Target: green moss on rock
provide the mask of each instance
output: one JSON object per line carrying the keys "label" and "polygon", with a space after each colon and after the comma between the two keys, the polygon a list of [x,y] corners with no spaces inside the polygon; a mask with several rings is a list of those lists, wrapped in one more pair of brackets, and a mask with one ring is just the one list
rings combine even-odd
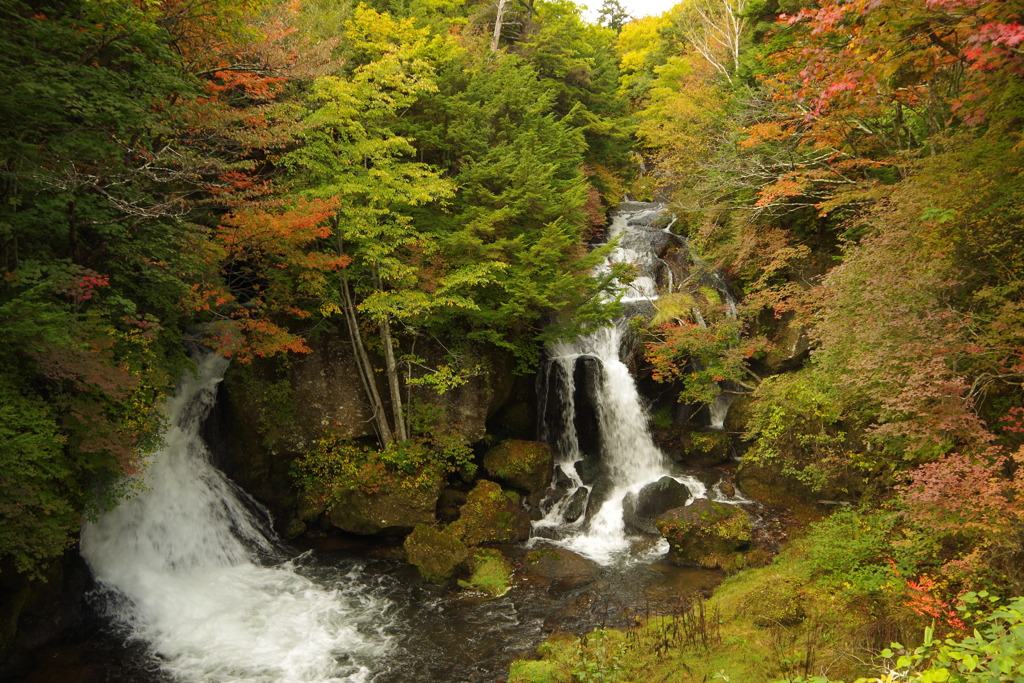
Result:
{"label": "green moss on rock", "polygon": [[528,493],[532,493],[544,489],[550,480],[553,467],[553,455],[549,446],[543,442],[516,440],[505,440],[485,453],[483,463],[488,475],[510,486]]}
{"label": "green moss on rock", "polygon": [[409,563],[415,565],[423,578],[434,583],[446,583],[452,576],[454,572],[469,556],[469,549],[454,533],[425,524],[418,524],[406,538],[403,544]]}
{"label": "green moss on rock", "polygon": [[491,549],[474,549],[469,558],[469,566],[471,575],[468,581],[461,580],[457,583],[463,588],[481,591],[493,597],[499,597],[507,593],[511,586],[511,581],[513,570],[512,566],[499,550]]}
{"label": "green moss on rock", "polygon": [[526,660],[513,663],[508,679],[509,683],[557,683],[568,679],[562,667],[555,662],[546,660]]}
{"label": "green moss on rock", "polygon": [[729,560],[735,553],[749,546],[753,534],[749,515],[740,507],[716,502],[705,499],[698,499],[690,506],[672,509],[657,518],[655,527],[669,542],[671,547],[669,558],[676,563],[708,565],[730,568],[732,564]]}
{"label": "green moss on rock", "polygon": [[459,519],[449,526],[449,530],[466,544],[472,546],[487,542],[516,542],[526,540],[530,532],[530,521],[527,513],[520,505],[520,496],[515,492],[503,490],[497,483],[482,479],[467,496],[466,503],[461,507]]}
{"label": "green moss on rock", "polygon": [[328,514],[331,524],[339,529],[353,533],[368,535],[376,534],[386,531],[400,531],[412,529],[418,524],[434,522],[437,503],[441,488],[439,483],[431,486],[397,486],[389,490],[371,493],[356,489],[335,491]]}

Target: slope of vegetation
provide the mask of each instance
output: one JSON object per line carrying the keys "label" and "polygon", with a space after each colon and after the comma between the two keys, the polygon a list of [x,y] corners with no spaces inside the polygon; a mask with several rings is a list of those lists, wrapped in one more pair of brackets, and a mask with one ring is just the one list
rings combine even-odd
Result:
{"label": "slope of vegetation", "polygon": [[[812,529],[769,568],[749,571],[726,583],[712,600],[721,640],[705,655],[662,634],[691,618],[650,623],[622,642],[624,664],[604,678],[589,677],[579,665],[601,648],[577,643],[572,666],[563,649],[545,659],[562,667],[549,680],[675,680],[667,672],[692,672],[695,680],[803,680],[804,676],[856,677],[877,670],[916,680],[1018,680],[1020,619],[1012,596],[1024,594],[1024,429],[1024,367],[1021,161],[1023,4],[1014,0],[853,0],[685,0],[664,15],[625,24],[619,38],[622,92],[632,99],[641,148],[653,162],[635,187],[669,195],[683,231],[703,260],[723,270],[741,299],[737,321],[711,301],[665,310],[647,326],[647,353],[656,379],[672,384],[685,402],[707,400],[723,387],[736,393],[746,423],[740,482],[750,492],[784,505],[831,499],[853,504]],[[773,360],[798,336],[811,347],[806,360],[784,366]],[[773,600],[744,598],[789,589],[783,607],[802,611],[799,620],[772,616]],[[923,650],[897,653],[890,640],[920,644]],[[876,670],[870,657],[885,648]],[[689,363],[699,353],[703,368]]]}

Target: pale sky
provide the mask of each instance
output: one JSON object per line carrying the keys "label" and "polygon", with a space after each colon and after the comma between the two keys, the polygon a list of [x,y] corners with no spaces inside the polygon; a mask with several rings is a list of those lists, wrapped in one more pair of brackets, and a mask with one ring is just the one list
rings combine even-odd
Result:
{"label": "pale sky", "polygon": [[[661,15],[681,0],[619,0],[624,8],[635,18],[651,15]],[[575,0],[578,4],[587,6],[584,17],[590,20],[596,20],[597,14],[603,4],[603,0]]]}

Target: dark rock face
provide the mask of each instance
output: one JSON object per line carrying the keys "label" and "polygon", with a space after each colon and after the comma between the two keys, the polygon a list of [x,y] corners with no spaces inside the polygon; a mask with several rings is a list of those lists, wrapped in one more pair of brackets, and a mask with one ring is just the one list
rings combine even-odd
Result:
{"label": "dark rock face", "polygon": [[598,409],[599,397],[603,383],[603,367],[599,360],[593,357],[582,356],[576,360],[573,372],[575,416],[574,420],[578,442],[581,453],[596,457],[601,451],[601,442]]}
{"label": "dark rock face", "polygon": [[[264,359],[245,366],[231,365],[223,382],[217,408],[205,435],[210,435],[217,464],[249,493],[283,517],[292,491],[288,473],[291,460],[303,453],[327,430],[342,438],[373,437],[373,422],[348,337],[342,330],[309,340],[310,353],[291,356],[287,365]],[[467,383],[440,395],[428,386],[410,387],[412,397],[443,410],[443,421],[472,444],[485,436],[487,419],[501,408],[511,395],[512,377],[511,366],[500,353],[493,356],[495,369],[490,374],[471,377]],[[440,348],[418,348],[419,354],[431,361],[444,357]]]}
{"label": "dark rock face", "polygon": [[553,467],[553,455],[549,446],[543,442],[515,440],[505,440],[490,450],[484,455],[483,464],[489,476],[528,494],[543,490],[548,484],[551,478]]}
{"label": "dark rock face", "polygon": [[598,458],[591,456],[578,461],[574,464],[574,468],[583,483],[588,485],[593,484],[600,472],[600,462]]}
{"label": "dark rock face", "polygon": [[459,519],[447,528],[467,545],[476,545],[487,542],[517,542],[526,540],[529,536],[531,528],[529,515],[520,505],[520,496],[514,492],[503,490],[497,483],[484,480],[479,482],[468,495],[466,502],[461,508]]}
{"label": "dark rock face", "polygon": [[658,530],[655,526],[655,518],[671,509],[683,507],[690,500],[691,494],[686,486],[672,478],[666,476],[646,486],[638,494],[628,493],[623,502],[623,515],[627,530],[636,533],[658,534]]}
{"label": "dark rock face", "polygon": [[799,368],[805,361],[809,353],[810,345],[806,327],[797,323],[795,313],[787,312],[779,319],[774,318],[768,321],[772,346],[764,361],[765,369],[774,374]]}
{"label": "dark rock face", "polygon": [[658,517],[655,523],[656,528],[670,543],[669,559],[678,564],[687,565],[722,566],[724,558],[749,547],[752,537],[751,521],[747,512],[738,506],[724,504],[704,499],[698,499],[690,506],[671,509]]}
{"label": "dark rock face", "polygon": [[587,501],[585,514],[588,520],[592,518],[600,509],[603,504],[607,501],[614,487],[606,478],[602,478],[595,483],[591,489]]}
{"label": "dark rock face", "polygon": [[339,529],[352,533],[368,535],[384,532],[404,533],[421,524],[434,522],[436,509],[441,487],[417,487],[408,489],[397,487],[387,491],[371,494],[358,490],[349,490],[336,493],[331,506],[327,512],[331,524]]}

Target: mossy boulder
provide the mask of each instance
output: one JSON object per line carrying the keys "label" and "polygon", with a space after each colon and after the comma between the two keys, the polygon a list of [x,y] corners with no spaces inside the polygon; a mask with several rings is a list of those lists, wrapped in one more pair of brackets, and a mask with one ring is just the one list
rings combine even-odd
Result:
{"label": "mossy boulder", "polygon": [[784,465],[779,462],[745,458],[736,472],[737,483],[744,493],[759,501],[789,509],[796,509],[807,505],[814,506],[821,500],[842,501],[856,501],[868,485],[866,477],[850,468],[823,468],[814,463],[802,468],[795,467],[791,464]]}
{"label": "mossy boulder", "polygon": [[711,467],[728,461],[733,456],[733,446],[730,434],[718,432],[682,432],[681,439],[682,456],[680,461],[690,467],[702,468]]}
{"label": "mossy boulder", "polygon": [[389,489],[371,493],[358,489],[337,490],[330,498],[331,504],[327,512],[328,518],[333,526],[347,532],[366,535],[384,533],[404,533],[423,523],[429,524],[435,521],[435,511],[441,489],[441,482],[434,484],[422,484],[402,483]]}
{"label": "mossy boulder", "polygon": [[507,485],[529,494],[545,489],[551,479],[553,468],[553,455],[549,446],[542,442],[509,439],[500,443],[485,453],[483,464],[489,476]]}
{"label": "mossy boulder", "polygon": [[751,518],[742,508],[705,499],[698,499],[689,506],[672,509],[659,516],[655,523],[656,528],[670,543],[669,559],[677,564],[688,565],[723,566],[736,553],[750,546],[752,535]]}
{"label": "mossy boulder", "polygon": [[529,537],[531,527],[529,516],[520,504],[521,499],[518,493],[502,489],[500,485],[491,481],[481,480],[467,496],[466,503],[461,507],[459,519],[449,526],[449,530],[468,545],[473,546],[487,542],[517,542],[525,540]]}
{"label": "mossy boulder", "polygon": [[480,591],[492,597],[499,597],[507,593],[511,586],[513,567],[500,551],[493,549],[474,549],[469,556],[468,563],[471,574],[469,580],[459,580],[458,585],[467,589]]}
{"label": "mossy boulder", "polygon": [[406,538],[403,545],[409,563],[416,566],[423,578],[434,583],[445,583],[451,578],[456,569],[466,561],[469,556],[470,550],[457,535],[445,530],[425,524],[418,524]]}

